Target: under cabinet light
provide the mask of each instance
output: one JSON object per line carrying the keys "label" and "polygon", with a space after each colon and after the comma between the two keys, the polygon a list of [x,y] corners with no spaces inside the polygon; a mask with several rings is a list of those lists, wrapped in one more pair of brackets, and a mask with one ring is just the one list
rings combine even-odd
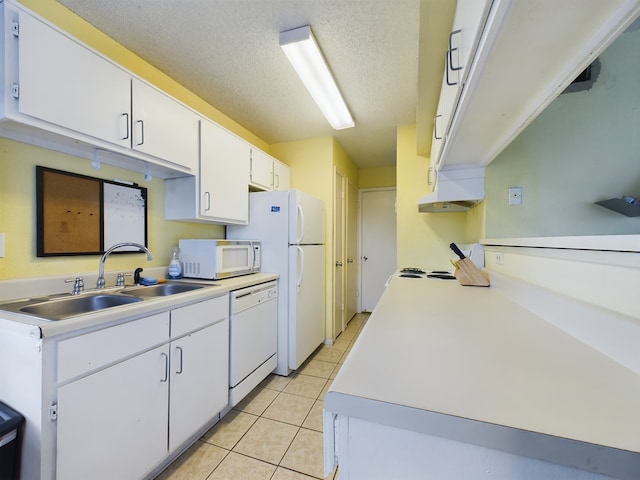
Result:
{"label": "under cabinet light", "polygon": [[314,100],[332,127],[337,130],[353,127],[355,124],[316,41],[308,25],[280,33],[279,44]]}

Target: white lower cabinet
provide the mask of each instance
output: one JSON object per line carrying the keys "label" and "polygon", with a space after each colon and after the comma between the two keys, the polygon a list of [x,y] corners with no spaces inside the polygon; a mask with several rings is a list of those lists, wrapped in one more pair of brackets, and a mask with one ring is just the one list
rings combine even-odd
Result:
{"label": "white lower cabinet", "polygon": [[132,479],[140,478],[154,467],[166,454],[167,418],[169,383],[166,375],[168,346],[164,345],[58,388],[57,455],[56,478],[68,480],[85,480],[90,478],[95,480]]}
{"label": "white lower cabinet", "polygon": [[57,400],[52,409],[55,413],[51,419],[56,421],[56,478],[67,480],[104,479],[139,479],[148,475],[215,420],[228,403],[229,301],[226,295],[58,342],[59,357]]}
{"label": "white lower cabinet", "polygon": [[169,402],[169,452],[173,452],[185,443],[200,428],[215,417],[228,403],[229,322],[228,317],[228,301],[226,296],[173,311],[171,315],[172,327],[176,321],[193,319],[199,310],[203,315],[219,314],[222,306],[225,312],[224,317],[214,324],[174,340],[170,343],[171,355],[170,393]]}

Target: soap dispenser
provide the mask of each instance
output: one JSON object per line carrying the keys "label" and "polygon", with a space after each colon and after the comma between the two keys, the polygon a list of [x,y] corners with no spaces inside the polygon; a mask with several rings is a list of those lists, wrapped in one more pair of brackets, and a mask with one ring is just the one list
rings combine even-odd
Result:
{"label": "soap dispenser", "polygon": [[180,259],[180,251],[178,247],[174,247],[172,257],[168,270],[168,279],[179,279],[183,277],[183,272],[182,263]]}

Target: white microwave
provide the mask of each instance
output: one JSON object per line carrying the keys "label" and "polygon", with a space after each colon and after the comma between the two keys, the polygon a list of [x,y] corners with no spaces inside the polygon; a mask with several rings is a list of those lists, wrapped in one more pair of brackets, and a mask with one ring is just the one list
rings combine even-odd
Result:
{"label": "white microwave", "polygon": [[261,258],[261,246],[259,241],[245,240],[205,239],[180,239],[179,243],[184,277],[203,279],[220,279],[260,272]]}

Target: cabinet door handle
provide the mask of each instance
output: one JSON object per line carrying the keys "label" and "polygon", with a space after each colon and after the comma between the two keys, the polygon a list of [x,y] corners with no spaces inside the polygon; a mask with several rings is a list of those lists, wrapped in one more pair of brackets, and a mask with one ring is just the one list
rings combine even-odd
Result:
{"label": "cabinet door handle", "polygon": [[446,84],[449,86],[453,86],[457,85],[458,81],[453,82],[450,80],[449,73],[450,70],[449,65],[449,50],[445,56],[445,70]]}
{"label": "cabinet door handle", "polygon": [[204,195],[205,195],[205,211],[209,211],[211,208],[211,197],[210,192],[206,191]]}
{"label": "cabinet door handle", "polygon": [[176,350],[179,354],[179,367],[177,371],[176,370],[176,374],[182,374],[183,370],[183,351],[181,347],[176,347]]}
{"label": "cabinet door handle", "polygon": [[123,138],[122,136],[122,140],[124,140],[128,139],[130,135],[129,126],[129,114],[127,113],[123,113],[122,116],[123,117],[125,118],[125,134]]}
{"label": "cabinet door handle", "polygon": [[137,123],[135,124],[139,126],[139,136],[138,134],[139,142],[136,144],[139,146],[144,144],[144,124],[143,120],[139,120],[135,122]]}
{"label": "cabinet door handle", "polygon": [[274,188],[277,189],[279,188],[280,184],[279,179],[279,175],[275,174],[274,175],[274,179],[277,180],[273,183],[275,183]]}
{"label": "cabinet door handle", "polygon": [[437,129],[438,123],[438,119],[442,119],[442,115],[440,114],[438,115],[436,115],[434,119],[434,139],[439,140],[443,139],[442,138],[442,135],[438,135],[438,127]]}
{"label": "cabinet door handle", "polygon": [[454,67],[453,62],[453,52],[459,50],[459,48],[455,48],[452,46],[453,36],[461,33],[461,29],[459,29],[452,31],[449,35],[449,47],[448,52],[449,62],[449,66],[452,71],[457,71],[462,70],[463,66],[461,65],[456,66],[458,67]]}
{"label": "cabinet door handle", "polygon": [[164,376],[162,380],[160,381],[163,383],[168,381],[168,376],[169,360],[168,355],[165,353],[161,353],[161,355],[164,359],[165,366],[164,371]]}
{"label": "cabinet door handle", "polygon": [[436,180],[437,172],[434,168],[435,167],[429,167],[428,172],[427,181],[429,186],[435,185],[434,184]]}

